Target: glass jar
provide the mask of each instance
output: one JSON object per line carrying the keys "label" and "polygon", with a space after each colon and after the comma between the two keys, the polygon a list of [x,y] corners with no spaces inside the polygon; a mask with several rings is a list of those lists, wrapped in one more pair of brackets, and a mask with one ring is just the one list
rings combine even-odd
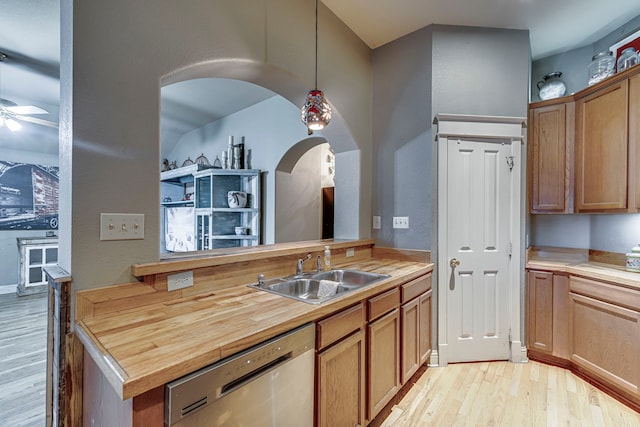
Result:
{"label": "glass jar", "polygon": [[632,46],[623,50],[617,62],[617,72],[621,72],[635,65],[640,62],[640,56]]}
{"label": "glass jar", "polygon": [[590,86],[599,82],[614,74],[615,64],[615,59],[613,56],[613,52],[609,51],[601,52],[593,56],[592,61],[588,68],[588,85]]}
{"label": "glass jar", "polygon": [[636,245],[638,246],[632,248],[630,252],[626,254],[626,270],[634,272],[640,272],[640,244]]}
{"label": "glass jar", "polygon": [[557,71],[545,75],[542,81],[538,81],[537,85],[539,92],[539,96],[541,100],[546,100],[561,97],[566,93],[566,84],[559,78],[562,76],[562,72]]}

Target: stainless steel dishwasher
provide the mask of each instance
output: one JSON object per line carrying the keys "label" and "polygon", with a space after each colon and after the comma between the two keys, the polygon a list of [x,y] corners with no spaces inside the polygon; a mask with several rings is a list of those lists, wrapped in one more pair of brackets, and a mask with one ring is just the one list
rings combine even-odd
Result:
{"label": "stainless steel dishwasher", "polygon": [[314,358],[315,328],[311,323],[283,334],[165,385],[165,426],[189,426],[296,427],[313,426],[314,390]]}

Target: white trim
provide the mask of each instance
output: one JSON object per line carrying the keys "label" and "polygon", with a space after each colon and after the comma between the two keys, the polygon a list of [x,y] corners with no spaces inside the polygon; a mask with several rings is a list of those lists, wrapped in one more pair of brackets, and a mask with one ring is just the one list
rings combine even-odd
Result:
{"label": "white trim", "polygon": [[439,354],[437,350],[432,350],[432,352],[430,356],[429,364],[429,367],[435,367],[439,366]]}
{"label": "white trim", "polygon": [[17,293],[17,284],[12,284],[8,285],[0,285],[0,295],[3,294]]}
{"label": "white trim", "polygon": [[509,312],[511,332],[512,330],[509,359],[514,362],[526,361],[526,349],[522,352],[520,328],[521,295],[520,272],[522,264],[520,247],[521,239],[521,202],[523,196],[521,190],[522,178],[522,148],[525,137],[526,119],[521,117],[476,116],[447,114],[437,114],[433,122],[437,124],[436,145],[438,166],[437,190],[438,221],[437,234],[437,254],[436,259],[438,275],[437,286],[438,352],[436,362],[438,366],[447,366],[449,362],[448,356],[447,305],[448,268],[446,232],[448,224],[447,199],[448,152],[447,147],[448,139],[478,138],[490,142],[503,143],[510,140],[511,151],[514,161],[510,184],[511,198],[511,222],[510,227],[511,241],[513,248],[510,265]]}

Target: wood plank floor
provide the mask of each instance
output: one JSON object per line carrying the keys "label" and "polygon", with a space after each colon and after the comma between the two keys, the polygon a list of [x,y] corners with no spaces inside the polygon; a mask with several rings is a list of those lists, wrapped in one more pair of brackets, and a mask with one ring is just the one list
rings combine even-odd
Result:
{"label": "wood plank floor", "polygon": [[570,371],[531,361],[523,364],[498,362],[452,364],[443,368],[428,368],[381,425],[385,427],[449,426],[545,426],[591,426],[640,427],[640,414],[627,407],[574,375]]}
{"label": "wood plank floor", "polygon": [[33,426],[41,427],[45,425],[46,385],[47,298],[47,293],[19,297],[14,293],[0,295],[0,426],[14,427]]}

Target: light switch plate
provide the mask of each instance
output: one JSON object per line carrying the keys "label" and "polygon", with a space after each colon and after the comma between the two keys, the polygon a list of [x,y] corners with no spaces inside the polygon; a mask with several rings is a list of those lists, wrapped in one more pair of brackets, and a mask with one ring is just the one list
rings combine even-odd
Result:
{"label": "light switch plate", "polygon": [[193,286],[193,271],[185,271],[179,273],[168,275],[167,278],[168,291],[172,291],[189,287]]}
{"label": "light switch plate", "polygon": [[144,239],[144,214],[105,213],[100,213],[100,240],[133,240]]}
{"label": "light switch plate", "polygon": [[381,227],[381,217],[379,216],[373,216],[373,229],[380,229]]}
{"label": "light switch plate", "polygon": [[393,217],[393,228],[396,229],[408,229],[409,227],[409,217]]}
{"label": "light switch plate", "polygon": [[347,247],[345,256],[348,257],[353,257],[355,254],[355,248],[348,248]]}

